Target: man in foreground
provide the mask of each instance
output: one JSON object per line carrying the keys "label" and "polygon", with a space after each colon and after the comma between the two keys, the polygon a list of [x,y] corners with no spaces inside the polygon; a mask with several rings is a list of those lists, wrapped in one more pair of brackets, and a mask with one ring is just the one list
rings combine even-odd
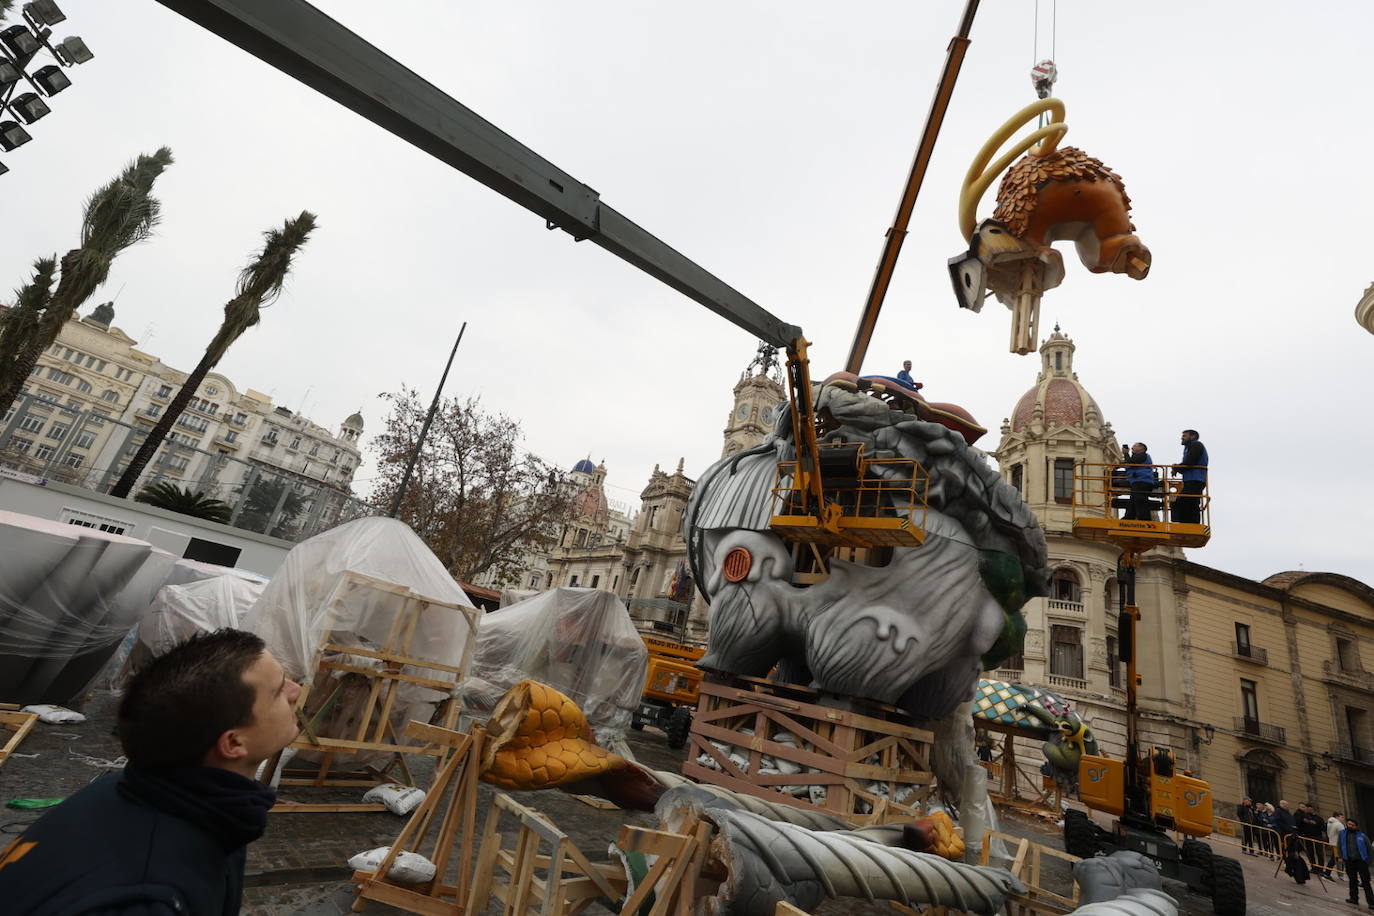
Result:
{"label": "man in foreground", "polygon": [[1348,903],[1358,906],[1359,901],[1358,890],[1362,887],[1368,908],[1374,909],[1374,889],[1371,889],[1370,866],[1371,852],[1368,838],[1360,829],[1356,818],[1347,818],[1345,828],[1338,833],[1337,851],[1338,861],[1343,863],[1348,877],[1349,887]]}
{"label": "man in foreground", "polygon": [[131,680],[118,712],[119,735],[129,764],[123,772],[104,775],[46,814],[0,854],[0,909],[10,916],[29,914],[156,916],[239,914],[247,844],[261,836],[276,793],[253,778],[260,764],[291,743],[298,731],[294,708],[300,690],[254,634],[226,629],[197,636],[151,662]]}

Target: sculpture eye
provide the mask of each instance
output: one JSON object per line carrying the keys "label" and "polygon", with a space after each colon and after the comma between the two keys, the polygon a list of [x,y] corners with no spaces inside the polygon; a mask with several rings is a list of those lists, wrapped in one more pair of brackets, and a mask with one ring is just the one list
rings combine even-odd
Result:
{"label": "sculpture eye", "polygon": [[1001,230],[996,228],[989,228],[987,231],[991,234],[1001,234]]}
{"label": "sculpture eye", "polygon": [[729,582],[736,583],[746,578],[752,566],[752,555],[746,548],[738,546],[731,549],[726,555],[722,564],[723,577]]}

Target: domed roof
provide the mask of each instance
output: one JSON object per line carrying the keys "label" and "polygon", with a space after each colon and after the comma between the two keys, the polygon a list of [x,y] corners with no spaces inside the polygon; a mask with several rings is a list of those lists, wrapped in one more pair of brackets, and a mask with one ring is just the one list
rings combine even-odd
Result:
{"label": "domed roof", "polygon": [[364,422],[360,412],[355,412],[344,420],[342,426],[349,428],[353,428],[361,430],[364,426]]}
{"label": "domed roof", "polygon": [[1020,432],[1029,428],[1034,421],[1037,407],[1040,409],[1044,428],[1049,430],[1065,426],[1082,425],[1090,412],[1100,421],[1101,411],[1094,400],[1078,381],[1072,369],[1072,358],[1075,347],[1071,339],[1064,335],[1056,324],[1053,334],[1044,341],[1039,351],[1042,356],[1042,369],[1035,384],[1018,401],[1012,415],[1011,426],[1013,432]]}
{"label": "domed roof", "polygon": [[591,474],[597,472],[597,466],[592,463],[589,458],[584,458],[577,463],[572,470],[575,472],[581,472]]}

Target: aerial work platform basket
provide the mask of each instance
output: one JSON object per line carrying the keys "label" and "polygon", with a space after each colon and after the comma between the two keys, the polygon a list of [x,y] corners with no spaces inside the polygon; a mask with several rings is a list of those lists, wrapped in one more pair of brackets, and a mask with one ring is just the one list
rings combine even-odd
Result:
{"label": "aerial work platform basket", "polygon": [[[790,542],[801,542],[826,547],[915,547],[924,543],[929,478],[925,469],[914,459],[865,457],[863,443],[837,442],[818,445],[815,471],[804,470],[798,461],[779,462],[774,489],[774,514],[771,520],[771,530]],[[818,474],[824,501],[818,507],[807,475]]]}
{"label": "aerial work platform basket", "polygon": [[[1210,540],[1210,494],[1205,480],[1198,492],[1185,492],[1184,481],[1169,474],[1186,469],[1178,465],[1129,465],[1080,462],[1075,466],[1072,509],[1074,536],[1081,539],[1106,541],[1142,550],[1157,546],[1202,547]],[[1124,473],[1126,467],[1151,470],[1155,482],[1150,490],[1134,489]],[[1130,517],[1133,501],[1146,517]]]}

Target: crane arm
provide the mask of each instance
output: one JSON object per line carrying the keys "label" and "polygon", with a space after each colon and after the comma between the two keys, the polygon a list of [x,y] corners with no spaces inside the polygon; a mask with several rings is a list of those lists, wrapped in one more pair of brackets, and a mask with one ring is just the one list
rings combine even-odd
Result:
{"label": "crane arm", "polygon": [[579,240],[589,240],[684,294],[753,335],[777,347],[784,348],[802,337],[801,329],[783,321],[600,200],[599,194],[304,0],[158,0],[167,7],[544,218],[549,228],[561,228]]}

